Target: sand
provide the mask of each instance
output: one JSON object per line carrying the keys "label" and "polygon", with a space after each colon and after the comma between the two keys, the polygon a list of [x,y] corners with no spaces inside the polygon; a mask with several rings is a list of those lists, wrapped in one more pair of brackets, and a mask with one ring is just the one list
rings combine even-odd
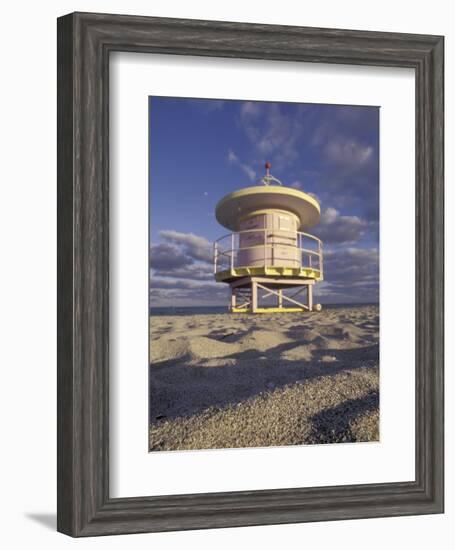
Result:
{"label": "sand", "polygon": [[375,306],[357,306],[323,310],[319,313],[296,313],[261,315],[227,314],[150,317],[150,451],[273,446],[370,441],[379,440],[379,308]]}

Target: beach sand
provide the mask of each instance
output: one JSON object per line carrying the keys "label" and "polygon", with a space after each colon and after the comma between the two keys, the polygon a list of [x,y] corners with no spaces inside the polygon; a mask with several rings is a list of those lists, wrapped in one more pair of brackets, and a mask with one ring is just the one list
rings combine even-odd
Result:
{"label": "beach sand", "polygon": [[273,446],[370,441],[379,440],[379,307],[369,305],[328,309],[319,313],[249,314],[216,314],[177,316],[150,317],[150,451]]}

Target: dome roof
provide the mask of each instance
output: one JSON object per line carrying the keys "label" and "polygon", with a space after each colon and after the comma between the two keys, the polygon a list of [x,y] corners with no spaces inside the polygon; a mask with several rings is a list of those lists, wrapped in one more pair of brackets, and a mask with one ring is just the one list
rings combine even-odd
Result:
{"label": "dome roof", "polygon": [[257,210],[270,209],[291,212],[297,216],[300,222],[300,229],[307,229],[317,224],[320,219],[320,207],[318,201],[311,196],[297,189],[281,186],[262,185],[243,188],[229,194],[220,200],[216,207],[216,218],[219,223],[231,231],[238,231],[240,220]]}

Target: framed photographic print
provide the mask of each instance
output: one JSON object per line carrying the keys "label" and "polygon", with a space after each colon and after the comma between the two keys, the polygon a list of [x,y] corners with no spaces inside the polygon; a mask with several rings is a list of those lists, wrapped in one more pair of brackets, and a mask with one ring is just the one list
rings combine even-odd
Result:
{"label": "framed photographic print", "polygon": [[[149,98],[150,128],[150,382],[150,451],[272,446],[371,441],[379,441],[379,107],[160,97]],[[264,154],[271,158],[281,180],[271,174],[272,162],[260,164]],[[235,179],[245,182],[239,190],[232,187]],[[174,195],[187,194],[187,201],[176,201]],[[216,239],[222,227],[231,231]]]}
{"label": "framed photographic print", "polygon": [[78,13],[58,20],[58,530],[72,536],[83,536],[435,513],[443,512],[443,37],[433,36]]}

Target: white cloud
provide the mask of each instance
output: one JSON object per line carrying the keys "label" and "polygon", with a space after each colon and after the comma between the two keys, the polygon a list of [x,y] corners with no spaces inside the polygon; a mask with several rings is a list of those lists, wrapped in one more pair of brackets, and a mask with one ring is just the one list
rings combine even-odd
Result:
{"label": "white cloud", "polygon": [[239,160],[236,154],[231,150],[229,150],[228,155],[228,161],[233,164],[239,163]]}
{"label": "white cloud", "polygon": [[187,279],[203,281],[212,281],[214,276],[213,273],[213,265],[203,262],[195,262],[187,265],[177,266],[173,266],[167,269],[165,266],[157,267],[156,264],[151,266],[153,270],[151,273],[152,276],[169,277],[180,279]]}
{"label": "white cloud", "polygon": [[350,247],[334,250],[326,250],[324,254],[324,282],[315,286],[316,296],[323,297],[325,302],[342,302],[346,303],[357,302],[377,302],[379,298],[379,252],[377,248],[358,248]]}
{"label": "white cloud", "polygon": [[186,267],[193,263],[193,259],[185,254],[181,248],[172,244],[166,243],[156,244],[150,246],[150,266],[156,270],[172,270]]}
{"label": "white cloud", "polygon": [[205,289],[218,288],[219,282],[218,284],[215,280],[211,281],[199,281],[187,279],[182,279],[173,277],[151,276],[151,289],[184,289],[188,290],[201,289]]}
{"label": "white cloud", "polygon": [[158,234],[166,240],[182,247],[186,255],[195,260],[207,262],[211,262],[213,254],[212,251],[212,243],[203,237],[195,235],[191,233],[183,233],[172,230],[162,230]]}
{"label": "white cloud", "polygon": [[321,223],[324,224],[330,224],[337,220],[338,216],[339,218],[339,213],[335,208],[329,207],[322,213],[321,218]]}
{"label": "white cloud", "polygon": [[170,230],[163,230],[158,233],[164,242],[152,245],[150,252],[150,303],[156,306],[169,306],[224,303],[226,291],[225,287],[215,281],[213,273],[213,252],[212,243],[202,236]]}
{"label": "white cloud", "polygon": [[260,106],[260,104],[256,102],[246,101],[247,102],[243,102],[241,109],[241,117],[255,116],[259,115],[261,111]]}
{"label": "white cloud", "polygon": [[348,140],[336,139],[328,142],[325,147],[325,154],[327,159],[332,163],[342,167],[354,169],[364,165],[373,157],[374,150],[372,146],[365,146],[354,140]]}
{"label": "white cloud", "polygon": [[161,307],[173,307],[203,305],[227,305],[227,286],[214,282],[204,282],[184,280],[175,278],[171,278],[152,276],[149,293],[150,297],[150,306]]}
{"label": "white cloud", "polygon": [[334,207],[329,207],[322,212],[320,223],[314,230],[315,234],[323,241],[327,243],[348,243],[357,242],[364,234],[368,226],[368,222],[356,216],[342,216]]}
{"label": "white cloud", "polygon": [[303,106],[298,106],[293,115],[286,113],[280,105],[276,103],[253,104],[249,102],[245,102],[240,109],[240,123],[256,154],[264,160],[273,160],[279,170],[299,157],[298,142],[304,131],[304,111]]}
{"label": "white cloud", "polygon": [[229,149],[227,158],[229,163],[238,166],[247,176],[253,182],[256,178],[256,173],[253,168],[247,164],[240,161],[237,155],[231,150],[230,151]]}

